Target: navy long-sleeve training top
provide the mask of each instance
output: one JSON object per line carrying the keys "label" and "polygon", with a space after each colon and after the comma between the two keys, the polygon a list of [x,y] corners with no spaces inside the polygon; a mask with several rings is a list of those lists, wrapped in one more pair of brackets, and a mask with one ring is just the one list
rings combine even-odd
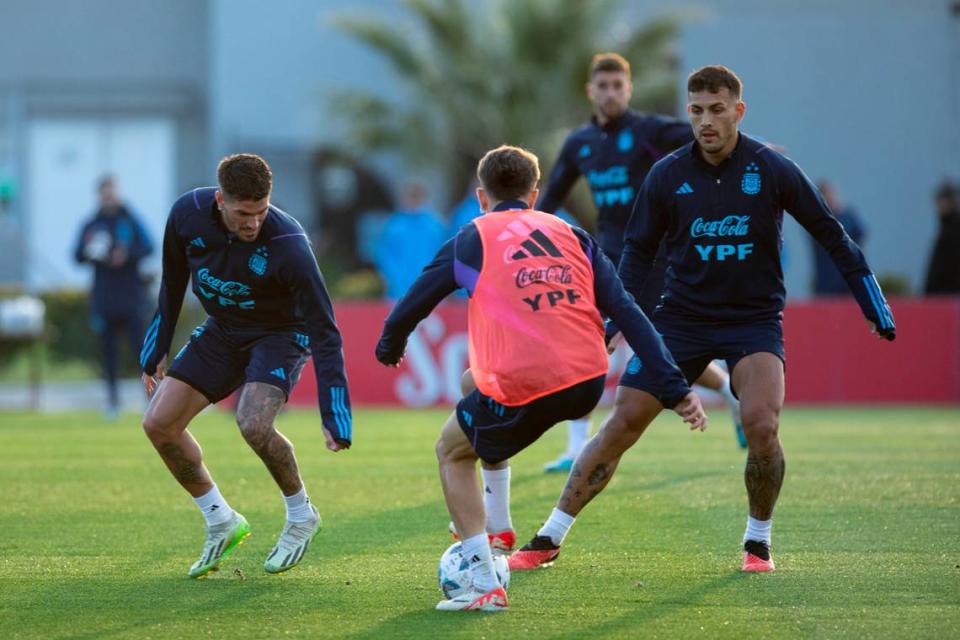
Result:
{"label": "navy long-sleeve training top", "polygon": [[[404,296],[396,304],[386,320],[381,337],[376,347],[376,358],[391,365],[403,355],[408,337],[419,323],[448,295],[459,288],[465,288],[469,296],[483,264],[483,247],[476,224],[470,223],[463,226],[455,237],[445,243]],[[624,288],[612,263],[583,229],[572,227],[593,268],[595,298],[598,309],[613,320],[632,349],[653,372],[660,385],[655,394],[664,406],[671,408],[690,392],[689,386],[655,329]],[[526,205],[518,201],[505,201],[493,210],[526,209]]]}
{"label": "navy long-sleeve training top", "polygon": [[215,201],[216,187],[206,187],[187,192],[174,203],[167,222],[163,246],[163,275],[156,314],[147,332],[140,358],[142,370],[152,376],[160,359],[168,353],[188,282],[209,316],[219,324],[231,330],[270,333],[290,330],[305,333],[312,353],[323,424],[335,438],[349,442],[351,434],[350,408],[341,338],[325,283],[304,230],[294,218],[271,205],[257,239],[252,242],[242,242],[224,226]]}
{"label": "navy long-sleeve training top", "polygon": [[591,189],[598,214],[596,236],[600,246],[616,265],[619,261],[623,246],[623,237],[636,195],[651,167],[664,156],[693,139],[690,123],[663,116],[627,111],[624,115],[600,126],[594,116],[589,122],[573,131],[566,139],[536,208],[551,213],[559,209],[579,177],[585,177]]}
{"label": "navy long-sleeve training top", "polygon": [[881,334],[892,340],[896,329],[892,314],[863,255],[833,215],[814,185],[793,161],[741,132],[735,149],[718,167],[704,161],[695,142],[686,145],[655,164],[641,188],[625,235],[626,244],[619,272],[628,292],[640,291],[654,260],[660,241],[665,238],[668,264],[662,305],[665,311],[712,321],[748,321],[782,317],[786,297],[781,263],[783,214],[785,209],[824,247],[851,289],[866,318],[875,323]]}

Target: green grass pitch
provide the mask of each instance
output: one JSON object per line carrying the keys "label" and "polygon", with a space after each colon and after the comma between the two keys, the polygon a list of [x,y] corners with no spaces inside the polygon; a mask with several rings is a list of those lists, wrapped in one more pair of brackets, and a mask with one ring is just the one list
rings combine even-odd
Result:
{"label": "green grass pitch", "polygon": [[[774,549],[778,570],[769,576],[740,574],[740,541],[746,517],[742,472],[744,454],[736,448],[727,414],[717,409],[707,433],[689,433],[674,415],[663,415],[625,458],[608,489],[580,515],[554,568],[513,575],[510,610],[497,615],[437,613],[436,562],[450,541],[432,447],[445,411],[356,411],[354,450],[334,455],[325,450],[315,411],[283,414],[279,426],[295,444],[306,484],[324,519],[324,528],[302,565],[281,576],[266,576],[261,565],[282,525],[283,509],[278,490],[225,413],[206,412],[192,428],[204,448],[206,461],[227,499],[249,519],[254,535],[209,579],[196,582],[185,577],[203,542],[203,523],[192,502],[172,479],[142,433],[136,415],[108,425],[89,412],[51,416],[0,413],[0,638],[546,638],[886,638],[956,637],[960,623],[960,409],[883,408],[830,410],[787,408],[781,421],[788,475],[775,518]],[[541,465],[562,447],[566,432],[562,424],[513,461],[513,516],[520,540],[527,540],[550,511],[565,479],[541,474]]]}

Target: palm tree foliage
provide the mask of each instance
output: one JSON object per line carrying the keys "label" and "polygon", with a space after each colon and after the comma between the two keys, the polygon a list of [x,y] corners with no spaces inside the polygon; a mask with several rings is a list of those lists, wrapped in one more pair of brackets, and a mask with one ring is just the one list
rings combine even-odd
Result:
{"label": "palm tree foliage", "polygon": [[399,151],[411,164],[441,169],[455,198],[464,191],[482,153],[502,143],[525,146],[550,162],[566,132],[591,113],[583,88],[591,56],[598,51],[617,51],[631,61],[635,89],[634,104],[640,108],[673,110],[675,90],[671,44],[677,27],[673,19],[661,18],[639,25],[628,25],[617,19],[621,0],[489,0],[481,3],[462,0],[404,0],[410,23],[401,24],[378,16],[341,16],[335,19],[337,27],[387,58],[407,94],[394,101],[370,91],[344,91],[335,96],[335,111],[347,117],[353,143],[365,151],[386,150]]}

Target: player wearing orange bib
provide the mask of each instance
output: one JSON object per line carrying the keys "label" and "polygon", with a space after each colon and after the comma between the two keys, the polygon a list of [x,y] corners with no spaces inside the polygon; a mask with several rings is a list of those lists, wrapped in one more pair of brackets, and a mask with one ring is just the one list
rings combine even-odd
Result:
{"label": "player wearing orange bib", "polygon": [[478,459],[495,466],[524,449],[555,424],[591,412],[600,397],[608,364],[601,313],[610,317],[659,384],[655,396],[694,428],[705,429],[706,415],[657,333],[619,281],[614,266],[590,236],[553,216],[530,209],[537,198],[540,173],[536,157],[523,149],[505,146],[489,151],[478,165],[478,198],[485,215],[464,226],[455,237],[446,243],[389,315],[375,353],[380,362],[393,367],[401,362],[408,336],[441,300],[459,287],[467,290],[470,373],[477,388],[464,397],[443,427],[437,446],[442,488],[448,509],[463,542],[463,555],[470,564],[473,585],[464,596],[440,602],[438,610],[503,610],[508,599],[494,572],[490,545],[486,534],[483,496],[475,474]]}

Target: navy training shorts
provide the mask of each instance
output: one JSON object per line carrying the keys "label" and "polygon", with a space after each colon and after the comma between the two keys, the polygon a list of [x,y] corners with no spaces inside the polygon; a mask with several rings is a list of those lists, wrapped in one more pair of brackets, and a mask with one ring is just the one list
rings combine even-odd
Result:
{"label": "navy training shorts", "polygon": [[580,418],[592,411],[601,398],[604,388],[605,374],[513,408],[503,405],[476,389],[458,402],[456,409],[457,421],[477,454],[485,463],[494,464],[510,458],[527,447],[558,422]]}
{"label": "navy training shorts", "polygon": [[[782,322],[779,318],[746,322],[724,322],[693,319],[669,313],[660,308],[651,319],[688,383],[692,385],[712,361],[719,359],[725,360],[731,374],[739,361],[747,355],[764,352],[772,353],[785,362]],[[654,393],[660,388],[638,356],[634,355],[630,359],[618,385]]]}
{"label": "navy training shorts", "polygon": [[203,394],[213,404],[227,397],[243,383],[260,382],[280,388],[288,399],[310,353],[308,336],[293,330],[255,330],[226,328],[210,318],[195,329],[186,345],[177,354],[165,374],[184,382]]}

